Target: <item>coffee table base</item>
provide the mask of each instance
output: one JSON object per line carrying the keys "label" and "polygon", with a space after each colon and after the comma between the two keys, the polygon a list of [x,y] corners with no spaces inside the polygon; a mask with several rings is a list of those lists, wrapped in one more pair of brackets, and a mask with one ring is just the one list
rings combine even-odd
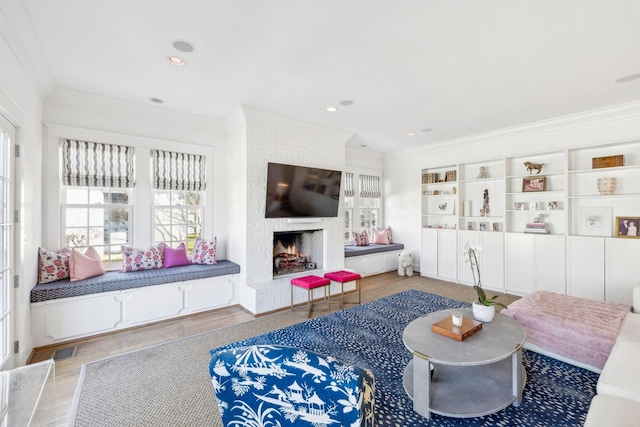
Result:
{"label": "coffee table base", "polygon": [[[522,392],[526,382],[526,372],[522,363],[517,364],[518,378],[513,378],[512,372],[515,360],[509,357],[495,363],[472,366],[457,366],[434,364],[435,369],[433,378],[429,383],[429,375],[421,375],[425,380],[419,383],[421,388],[418,392],[428,396],[422,406],[414,399],[414,411],[430,419],[430,412],[445,416],[459,418],[467,418],[483,416],[497,412],[511,405],[518,406],[521,401]],[[414,398],[414,363],[417,356],[413,359],[404,370],[403,381],[405,390],[410,397]],[[417,364],[422,364],[420,359]]]}

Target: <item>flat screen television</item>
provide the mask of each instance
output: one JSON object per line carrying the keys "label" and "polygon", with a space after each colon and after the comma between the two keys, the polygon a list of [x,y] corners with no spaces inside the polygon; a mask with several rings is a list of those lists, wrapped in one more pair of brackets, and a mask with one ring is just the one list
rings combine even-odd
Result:
{"label": "flat screen television", "polygon": [[268,163],[266,194],[266,201],[265,218],[329,217],[337,217],[340,193],[342,171],[274,163]]}

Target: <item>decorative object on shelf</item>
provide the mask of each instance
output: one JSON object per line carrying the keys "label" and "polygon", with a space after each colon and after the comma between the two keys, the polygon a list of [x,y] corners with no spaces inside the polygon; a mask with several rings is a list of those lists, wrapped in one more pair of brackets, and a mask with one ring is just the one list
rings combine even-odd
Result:
{"label": "decorative object on shelf", "polygon": [[514,209],[517,210],[525,210],[525,203],[521,202],[514,202]]}
{"label": "decorative object on shelf", "polygon": [[490,211],[489,202],[489,193],[488,189],[485,189],[483,193],[483,206],[481,210],[481,216],[489,216]]}
{"label": "decorative object on shelf", "polygon": [[616,217],[616,237],[623,237],[636,238],[640,237],[638,234],[638,226],[640,223],[640,217]]}
{"label": "decorative object on shelf", "polygon": [[482,287],[479,267],[476,253],[482,250],[481,246],[467,242],[463,254],[466,257],[465,262],[469,262],[472,271],[474,283],[474,288],[476,291],[478,299],[472,303],[474,317],[479,321],[484,322],[491,322],[495,313],[495,307],[496,305],[507,308],[504,304],[496,300],[498,295],[488,298]]}
{"label": "decorative object on shelf", "polygon": [[597,178],[597,188],[601,195],[609,195],[613,194],[616,189],[617,182],[617,178],[613,177],[606,178]]}
{"label": "decorative object on shelf", "polygon": [[455,186],[452,188],[452,194],[457,194],[457,190]]}
{"label": "decorative object on shelf", "polygon": [[547,205],[546,209],[549,210],[557,210],[559,209],[559,205],[557,201],[549,201],[548,203],[547,201]]}
{"label": "decorative object on shelf", "polygon": [[432,194],[435,195],[439,195],[439,191],[438,190],[434,190]]}
{"label": "decorative object on shelf", "polygon": [[540,214],[533,218],[533,222],[527,223],[524,231],[525,233],[540,234],[549,234],[550,232],[547,224],[543,222],[544,220],[544,214],[540,212]]}
{"label": "decorative object on shelf", "polygon": [[522,192],[529,192],[546,191],[546,176],[541,176],[539,177],[534,177],[528,178],[530,177],[523,178],[522,187]]}
{"label": "decorative object on shelf", "polygon": [[537,170],[537,174],[539,174],[541,172],[542,168],[544,165],[543,163],[533,163],[528,161],[523,163],[525,165],[527,170],[530,174],[535,170]]}
{"label": "decorative object on shelf", "polygon": [[464,215],[467,216],[473,216],[472,209],[472,204],[471,200],[465,200],[464,203]]}
{"label": "decorative object on shelf", "polygon": [[529,210],[535,211],[540,209],[540,205],[541,206],[539,202],[529,202]]}
{"label": "decorative object on shelf", "polygon": [[482,231],[487,231],[487,223],[485,222],[480,222],[479,225],[479,230]]}
{"label": "decorative object on shelf", "polygon": [[501,231],[501,223],[497,222],[493,222],[492,225],[492,227],[493,231],[497,232]]}
{"label": "decorative object on shelf", "polygon": [[601,168],[624,166],[624,155],[614,155],[612,156],[606,156],[602,157],[592,158],[592,169]]}
{"label": "decorative object on shelf", "polygon": [[475,230],[476,227],[476,223],[473,221],[469,221],[467,224],[467,230]]}
{"label": "decorative object on shelf", "polygon": [[611,237],[612,227],[612,207],[609,206],[605,207],[600,206],[598,207],[583,207],[580,211],[580,234],[588,236],[598,236]]}
{"label": "decorative object on shelf", "polygon": [[485,166],[480,166],[479,169],[479,173],[477,177],[477,179],[484,179],[488,178],[488,168]]}

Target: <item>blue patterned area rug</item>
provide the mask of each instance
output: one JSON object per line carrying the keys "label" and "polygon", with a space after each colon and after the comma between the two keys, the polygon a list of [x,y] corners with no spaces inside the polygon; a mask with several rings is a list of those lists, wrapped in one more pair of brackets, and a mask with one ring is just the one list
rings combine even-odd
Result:
{"label": "blue patterned area rug", "polygon": [[441,416],[433,414],[430,421],[413,411],[412,402],[403,388],[403,370],[412,357],[402,342],[403,329],[412,321],[423,314],[450,308],[469,307],[470,304],[415,290],[410,290],[264,334],[220,348],[259,344],[280,344],[304,348],[335,357],[345,362],[371,369],[376,379],[376,404],[375,411],[375,426],[583,426],[592,397],[596,394],[597,374],[530,351],[523,351],[523,361],[527,374],[527,381],[523,394],[522,404],[518,407],[511,406],[495,414],[476,418],[460,419]]}

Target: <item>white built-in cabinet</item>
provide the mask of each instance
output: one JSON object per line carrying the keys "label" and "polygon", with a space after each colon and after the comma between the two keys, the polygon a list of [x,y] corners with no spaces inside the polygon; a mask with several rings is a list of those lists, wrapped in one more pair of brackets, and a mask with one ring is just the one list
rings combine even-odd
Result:
{"label": "white built-in cabinet", "polygon": [[[423,169],[421,173],[421,214],[422,240],[421,275],[471,285],[473,281],[469,265],[462,254],[467,241],[483,247],[479,260],[484,288],[520,295],[542,290],[602,300],[631,303],[633,286],[637,286],[640,275],[640,265],[635,254],[640,253],[640,237],[621,235],[616,224],[620,218],[637,219],[640,215],[640,140],[568,149]],[[603,195],[598,190],[598,178],[616,178],[616,189],[613,194]],[[594,159],[622,155],[624,164],[610,162],[608,167],[595,167]],[[548,233],[527,233],[527,224],[541,221],[547,225]],[[527,163],[535,164],[531,169]]]}

